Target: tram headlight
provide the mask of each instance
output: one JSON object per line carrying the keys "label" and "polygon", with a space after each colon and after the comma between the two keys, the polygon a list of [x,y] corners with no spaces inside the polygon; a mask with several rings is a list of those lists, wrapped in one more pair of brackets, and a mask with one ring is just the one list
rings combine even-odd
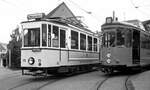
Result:
{"label": "tram headlight", "polygon": [[111,57],[111,53],[107,53],[107,55],[106,55],[109,59]]}
{"label": "tram headlight", "polygon": [[28,60],[28,63],[31,65],[33,65],[35,61],[36,60],[32,57],[31,56]]}
{"label": "tram headlight", "polygon": [[111,63],[111,59],[107,59],[106,61],[109,65]]}

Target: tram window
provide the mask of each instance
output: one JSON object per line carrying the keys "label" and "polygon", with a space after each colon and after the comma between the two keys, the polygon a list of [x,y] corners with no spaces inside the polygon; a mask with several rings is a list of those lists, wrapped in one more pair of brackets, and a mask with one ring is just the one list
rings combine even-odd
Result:
{"label": "tram window", "polygon": [[97,38],[94,38],[94,51],[97,51]]}
{"label": "tram window", "polygon": [[25,47],[36,46],[40,46],[40,28],[31,28],[33,29],[28,29],[24,30],[24,45]]}
{"label": "tram window", "polygon": [[106,39],[105,41],[106,37],[106,34],[104,32],[102,39],[102,47],[106,47],[107,46],[106,43]]}
{"label": "tram window", "polygon": [[80,50],[86,50],[86,35],[81,33],[80,34]]}
{"label": "tram window", "polygon": [[125,35],[124,31],[126,30],[121,30],[121,28],[120,28],[118,29],[117,30],[117,45],[120,46],[124,46],[125,44]]}
{"label": "tram window", "polygon": [[92,51],[92,37],[88,36],[88,50],[91,51]]}
{"label": "tram window", "polygon": [[78,49],[78,32],[74,31],[71,30],[71,49]]}
{"label": "tram window", "polygon": [[115,44],[116,35],[115,37],[115,32],[113,31],[108,31],[110,32],[105,32],[103,35],[103,40],[102,38],[103,42],[102,40],[103,44],[103,47],[109,47],[107,46],[111,47],[114,47],[116,43]]}
{"label": "tram window", "polygon": [[53,30],[52,39],[52,43],[53,47],[59,47],[59,27],[57,26],[53,26]]}
{"label": "tram window", "polygon": [[66,42],[66,31],[61,29],[60,30],[60,46],[61,48],[65,48]]}
{"label": "tram window", "polygon": [[132,35],[132,31],[130,30],[126,30],[126,31],[125,35],[126,33],[125,37],[126,35],[125,41],[126,47],[131,47]]}
{"label": "tram window", "polygon": [[47,25],[46,24],[42,24],[42,46],[47,46]]}
{"label": "tram window", "polygon": [[110,47],[114,47],[115,45],[115,32],[108,32],[108,37],[107,38],[108,42],[107,42]]}
{"label": "tram window", "polygon": [[51,25],[48,25],[48,46],[51,47]]}

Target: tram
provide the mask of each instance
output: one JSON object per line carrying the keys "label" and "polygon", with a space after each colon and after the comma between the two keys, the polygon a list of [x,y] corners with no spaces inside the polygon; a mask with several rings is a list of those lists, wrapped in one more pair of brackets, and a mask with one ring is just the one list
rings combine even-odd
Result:
{"label": "tram", "polygon": [[36,13],[38,14],[32,14],[28,15],[28,21],[21,22],[22,30],[22,37],[21,58],[21,62],[22,74],[25,75],[49,74],[53,74],[70,73],[78,71],[86,70],[91,69],[96,66],[99,65],[99,41],[98,34],[95,33],[83,27],[76,24],[70,22],[65,19],[59,18],[44,18],[45,14],[41,13]]}
{"label": "tram", "polygon": [[112,73],[116,71],[122,71],[124,72],[130,70],[140,70],[143,68],[149,67],[150,65],[150,34],[149,30],[146,29],[144,24],[141,22],[137,20],[131,20],[123,22],[115,21],[110,17],[106,18],[106,23],[102,25],[102,31],[103,35],[102,39],[101,58],[101,71],[105,72],[106,73]]}

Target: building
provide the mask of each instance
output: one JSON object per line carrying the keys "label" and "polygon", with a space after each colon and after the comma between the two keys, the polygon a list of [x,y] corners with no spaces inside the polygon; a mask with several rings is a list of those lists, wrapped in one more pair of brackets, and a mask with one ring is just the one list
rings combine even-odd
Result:
{"label": "building", "polygon": [[0,44],[0,67],[5,67],[7,62],[6,58],[7,48],[7,44],[1,43]]}

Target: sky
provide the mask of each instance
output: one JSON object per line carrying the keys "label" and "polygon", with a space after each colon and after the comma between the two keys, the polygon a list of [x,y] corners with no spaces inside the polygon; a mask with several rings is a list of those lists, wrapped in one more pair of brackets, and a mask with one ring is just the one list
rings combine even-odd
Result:
{"label": "sky", "polygon": [[94,31],[100,31],[101,27],[101,25],[105,22],[105,18],[111,16],[112,16],[113,11],[115,11],[115,16],[119,18],[117,19],[120,21],[128,20],[137,19],[141,21],[148,20],[150,19],[150,1],[148,0],[0,0],[0,29],[1,27],[0,34],[0,42],[7,43],[11,40],[10,37],[10,35],[15,28],[19,25],[20,25],[20,22],[25,21],[27,20],[27,16],[28,14],[39,13],[43,13],[47,14],[63,2],[65,2],[67,5],[75,15],[76,16],[82,16],[84,17],[80,19],[87,25],[90,30]]}

